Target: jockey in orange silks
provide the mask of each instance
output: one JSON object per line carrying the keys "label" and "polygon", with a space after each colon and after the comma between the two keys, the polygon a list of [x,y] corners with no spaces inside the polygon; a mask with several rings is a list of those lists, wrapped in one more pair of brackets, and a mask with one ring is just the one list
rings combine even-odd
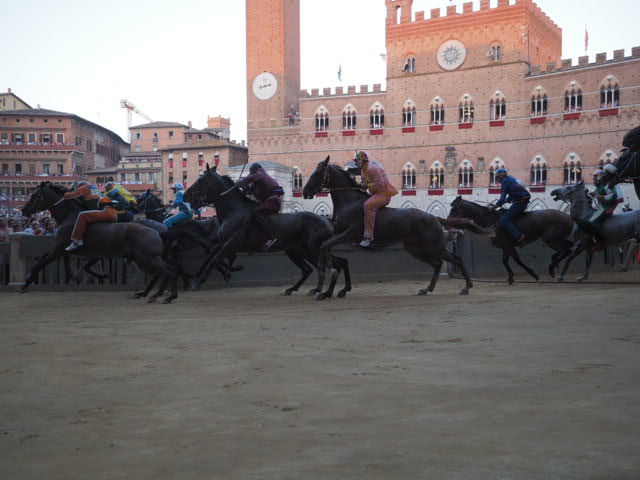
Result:
{"label": "jockey in orange silks", "polygon": [[367,153],[363,151],[357,151],[353,159],[360,169],[364,186],[370,191],[371,197],[364,204],[364,234],[360,246],[365,247],[369,247],[373,240],[376,215],[377,211],[390,203],[392,197],[398,193],[395,187],[390,183],[382,166],[378,163],[374,161],[370,161]]}

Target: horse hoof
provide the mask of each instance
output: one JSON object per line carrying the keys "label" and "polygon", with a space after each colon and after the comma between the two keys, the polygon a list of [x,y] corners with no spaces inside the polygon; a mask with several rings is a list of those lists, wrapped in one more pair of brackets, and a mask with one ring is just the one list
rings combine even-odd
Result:
{"label": "horse hoof", "polygon": [[285,290],[282,294],[282,296],[290,296],[293,291],[293,289],[289,289]]}
{"label": "horse hoof", "polygon": [[157,299],[157,297],[153,296],[148,298],[147,303],[156,303]]}
{"label": "horse hoof", "polygon": [[420,291],[419,289],[418,296],[424,296],[428,294],[429,292],[429,290],[427,289],[421,289]]}
{"label": "horse hoof", "polygon": [[583,275],[576,277],[576,281],[579,282],[583,282],[588,280],[588,277],[582,276]]}
{"label": "horse hoof", "polygon": [[540,280],[539,276],[538,275],[534,275],[533,278],[537,281],[535,282],[539,282]]}
{"label": "horse hoof", "polygon": [[129,298],[132,299],[139,299],[143,297],[144,296],[140,293],[138,292],[131,294]]}
{"label": "horse hoof", "polygon": [[164,299],[162,303],[165,304],[170,304],[174,298],[170,297],[168,297]]}
{"label": "horse hoof", "polygon": [[465,288],[461,290],[460,295],[469,295],[469,289]]}
{"label": "horse hoof", "polygon": [[315,298],[316,301],[320,301],[328,299],[325,293],[318,293]]}
{"label": "horse hoof", "polygon": [[191,288],[191,291],[198,291],[199,289],[200,284],[198,283],[194,283]]}
{"label": "horse hoof", "polygon": [[336,297],[337,298],[345,298],[347,292],[343,290],[342,290],[340,291],[339,291]]}
{"label": "horse hoof", "polygon": [[318,292],[318,290],[314,288],[309,291],[307,295],[310,296],[316,295]]}
{"label": "horse hoof", "polygon": [[513,278],[509,278],[507,281],[508,285],[512,285],[514,284],[514,280]]}
{"label": "horse hoof", "polygon": [[557,279],[558,282],[563,282],[564,280],[565,279],[561,276],[560,275]]}

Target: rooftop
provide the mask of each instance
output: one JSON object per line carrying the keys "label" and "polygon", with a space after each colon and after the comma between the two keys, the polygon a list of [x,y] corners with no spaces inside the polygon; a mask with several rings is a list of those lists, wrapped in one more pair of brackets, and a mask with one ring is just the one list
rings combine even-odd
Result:
{"label": "rooftop", "polygon": [[188,126],[186,125],[175,122],[157,121],[149,123],[130,127],[130,129],[139,129],[160,128],[164,128],[177,127],[188,128]]}
{"label": "rooftop", "polygon": [[194,149],[212,147],[233,147],[247,149],[249,148],[245,145],[245,146],[223,139],[209,139],[199,141],[184,143],[175,145],[161,149],[159,151],[169,151],[181,149]]}

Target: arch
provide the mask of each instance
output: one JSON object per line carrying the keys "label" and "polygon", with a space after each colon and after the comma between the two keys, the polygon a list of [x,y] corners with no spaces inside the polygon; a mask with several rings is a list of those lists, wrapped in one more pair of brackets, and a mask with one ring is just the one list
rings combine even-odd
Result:
{"label": "arch", "polygon": [[460,164],[458,168],[458,173],[459,187],[473,187],[474,177],[473,166],[470,160],[464,159]]}
{"label": "arch", "polygon": [[290,210],[291,212],[296,213],[303,212],[305,211],[303,207],[300,203],[296,202],[295,202],[291,205]]}
{"label": "arch", "polygon": [[494,62],[501,61],[503,56],[503,46],[498,40],[492,42],[489,50],[486,57],[489,57],[490,61]]}
{"label": "arch", "polygon": [[505,162],[499,157],[495,157],[492,161],[489,168],[489,186],[498,186],[499,184],[495,177],[495,171],[501,168],[507,168]]}
{"label": "arch", "polygon": [[292,177],[292,190],[294,193],[298,193],[302,191],[303,187],[303,178],[302,173],[298,167],[297,166],[293,168]]}
{"label": "arch", "polygon": [[548,96],[546,90],[539,84],[532,93],[531,100],[531,116],[537,117],[546,116],[548,113]]}
{"label": "arch", "polygon": [[567,85],[565,89],[565,112],[577,112],[582,110],[583,102],[582,93],[582,89],[580,85],[576,80],[571,80]]}
{"label": "arch", "polygon": [[473,99],[470,94],[466,93],[460,98],[459,105],[459,123],[474,123],[474,104]]}
{"label": "arch", "polygon": [[403,123],[403,127],[414,127],[416,124],[416,107],[414,102],[410,98],[404,102],[402,113]]}
{"label": "arch", "polygon": [[530,204],[528,208],[529,211],[535,211],[544,210],[548,209],[546,203],[542,200],[538,198],[535,198]]}
{"label": "arch", "polygon": [[445,123],[445,112],[444,101],[440,96],[436,96],[431,102],[430,112],[431,114],[431,118],[430,125],[440,125]]}
{"label": "arch", "polygon": [[506,99],[503,93],[498,89],[492,96],[490,100],[490,120],[494,121],[497,120],[502,120],[506,118],[506,107],[507,109]]}
{"label": "arch", "polygon": [[602,81],[600,87],[600,108],[617,108],[620,104],[620,83],[615,75],[609,74]]}
{"label": "arch", "polygon": [[432,202],[427,209],[427,213],[431,214],[438,217],[445,218],[446,218],[447,214],[447,209],[441,202],[436,200],[436,201]]}
{"label": "arch", "polygon": [[582,175],[583,171],[582,162],[580,156],[576,152],[572,151],[567,154],[563,162],[563,168],[564,176],[563,174],[564,184],[568,185],[577,183],[582,180]]}
{"label": "arch", "polygon": [[342,113],[343,119],[343,130],[356,130],[357,120],[357,112],[355,108],[352,104],[347,104],[344,108]]}
{"label": "arch", "polygon": [[329,218],[332,216],[332,211],[330,207],[324,202],[320,202],[314,209],[315,214]]}
{"label": "arch", "polygon": [[416,57],[414,53],[410,52],[406,54],[405,61],[402,71],[404,73],[415,73],[416,69]]}
{"label": "arch", "polygon": [[604,165],[611,163],[614,163],[618,158],[617,154],[614,150],[610,149],[606,149],[602,154],[599,159],[598,164],[601,169]]}
{"label": "arch", "polygon": [[415,209],[417,208],[415,204],[411,201],[406,201],[401,207],[402,209],[406,209],[411,208]]}
{"label": "arch", "polygon": [[416,171],[414,166],[410,161],[402,168],[402,190],[415,190],[417,183],[417,178]]}
{"label": "arch", "polygon": [[318,107],[315,113],[315,131],[327,131],[329,128],[329,112],[327,108],[323,105]]}
{"label": "arch", "polygon": [[370,129],[379,129],[384,127],[384,108],[380,102],[375,102],[370,108]]}
{"label": "arch", "polygon": [[429,174],[430,178],[429,189],[443,189],[445,185],[444,171],[444,167],[440,161],[435,161],[431,166]]}
{"label": "arch", "polygon": [[543,156],[539,154],[532,159],[530,163],[530,185],[546,185],[547,181],[547,176],[548,170],[546,161]]}

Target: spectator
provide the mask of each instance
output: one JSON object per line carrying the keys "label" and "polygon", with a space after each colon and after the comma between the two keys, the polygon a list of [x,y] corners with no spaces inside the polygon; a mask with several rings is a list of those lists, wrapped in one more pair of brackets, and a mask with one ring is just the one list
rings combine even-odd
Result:
{"label": "spectator", "polygon": [[43,235],[46,236],[55,236],[56,234],[56,222],[52,219],[48,219],[45,223],[45,231]]}
{"label": "spectator", "polygon": [[37,220],[33,220],[29,226],[29,227],[24,230],[24,233],[40,236],[44,234],[44,230],[42,228],[40,224]]}
{"label": "spectator", "polygon": [[13,228],[10,228],[9,225],[8,219],[4,218],[0,218],[0,242],[7,242],[9,238],[9,234],[13,232]]}

